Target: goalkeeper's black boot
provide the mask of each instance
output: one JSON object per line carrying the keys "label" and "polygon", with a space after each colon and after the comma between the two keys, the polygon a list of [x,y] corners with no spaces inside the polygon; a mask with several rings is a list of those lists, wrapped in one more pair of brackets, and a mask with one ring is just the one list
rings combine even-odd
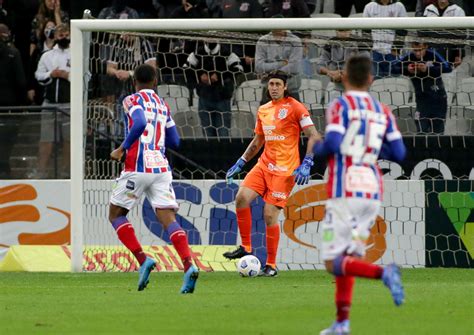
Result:
{"label": "goalkeeper's black boot", "polygon": [[224,253],[223,254],[224,257],[230,260],[237,259],[241,258],[247,255],[251,255],[252,254],[251,252],[247,252],[245,248],[242,245],[237,248],[237,249],[233,251],[229,251]]}
{"label": "goalkeeper's black boot", "polygon": [[278,272],[276,268],[272,267],[272,266],[267,264],[264,268],[260,271],[259,276],[270,277],[274,277],[278,276]]}

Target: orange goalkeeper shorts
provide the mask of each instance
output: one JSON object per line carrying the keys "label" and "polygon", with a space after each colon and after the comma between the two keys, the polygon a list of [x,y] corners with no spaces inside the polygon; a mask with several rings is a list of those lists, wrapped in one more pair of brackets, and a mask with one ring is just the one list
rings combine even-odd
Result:
{"label": "orange goalkeeper shorts", "polygon": [[263,169],[257,163],[246,176],[241,185],[252,189],[260,195],[266,203],[272,204],[283,209],[286,206],[287,200],[295,184],[295,176],[281,176],[273,174]]}

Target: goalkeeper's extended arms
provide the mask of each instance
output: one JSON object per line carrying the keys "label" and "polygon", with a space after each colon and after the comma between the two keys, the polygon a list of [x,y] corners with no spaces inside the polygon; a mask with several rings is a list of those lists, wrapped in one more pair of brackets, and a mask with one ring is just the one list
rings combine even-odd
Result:
{"label": "goalkeeper's extended arms", "polygon": [[256,155],[260,150],[264,144],[265,140],[264,135],[256,134],[247,148],[242,157],[238,159],[236,163],[227,171],[226,176],[226,180],[229,185],[233,182],[233,177],[239,173],[240,173],[244,165]]}

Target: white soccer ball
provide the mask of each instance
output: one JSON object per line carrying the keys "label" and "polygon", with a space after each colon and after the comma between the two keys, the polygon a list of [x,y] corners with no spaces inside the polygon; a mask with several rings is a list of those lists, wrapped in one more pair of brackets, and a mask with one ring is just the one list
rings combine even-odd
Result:
{"label": "white soccer ball", "polygon": [[261,264],[258,258],[252,255],[248,255],[243,257],[238,261],[237,265],[237,269],[239,273],[242,277],[254,277],[258,275],[260,271],[261,265]]}

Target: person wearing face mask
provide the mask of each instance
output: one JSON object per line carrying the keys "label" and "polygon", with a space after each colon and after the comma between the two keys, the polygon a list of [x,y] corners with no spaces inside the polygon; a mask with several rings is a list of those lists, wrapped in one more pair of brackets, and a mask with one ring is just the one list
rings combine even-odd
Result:
{"label": "person wearing face mask", "polygon": [[70,83],[69,79],[70,71],[70,34],[68,25],[61,24],[57,26],[55,30],[55,40],[56,44],[52,50],[46,52],[41,56],[35,76],[39,83],[45,87],[44,101],[42,105],[46,107],[57,107],[56,113],[50,110],[43,110],[41,124],[41,135],[39,149],[39,160],[38,164],[39,172],[39,177],[48,177],[48,167],[50,163],[50,157],[53,151],[54,146],[62,142],[63,146],[62,148],[63,158],[60,173],[60,177],[68,177],[69,173],[69,143],[70,121],[68,116],[70,107]]}
{"label": "person wearing face mask", "polygon": [[[0,106],[12,106],[25,104],[26,96],[26,82],[22,63],[19,51],[10,43],[11,37],[9,28],[4,24],[0,24]],[[0,179],[13,178],[10,174],[10,154],[15,143],[19,125],[21,120],[11,115],[5,114],[0,116]]]}

